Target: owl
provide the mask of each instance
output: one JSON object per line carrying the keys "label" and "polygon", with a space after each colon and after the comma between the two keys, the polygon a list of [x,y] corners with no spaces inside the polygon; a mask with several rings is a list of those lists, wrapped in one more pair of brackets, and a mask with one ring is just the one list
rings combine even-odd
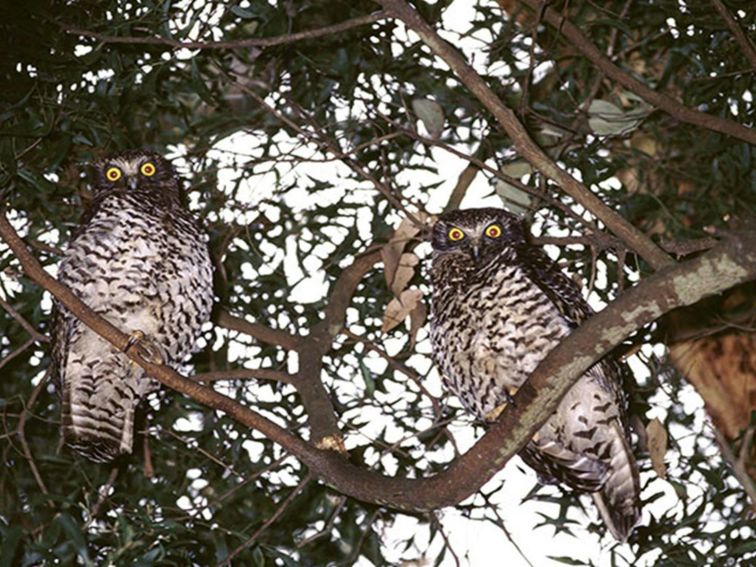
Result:
{"label": "owl", "polygon": [[[94,163],[91,167],[93,198],[63,256],[57,275],[82,301],[115,326],[130,335],[129,346],[140,342],[163,363],[175,367],[194,350],[202,326],[209,319],[213,301],[211,262],[205,236],[181,202],[181,183],[168,160],[149,151],[133,150]],[[60,304],[54,307],[52,330],[52,374],[61,398],[63,438],[68,446],[91,461],[107,462],[132,451],[134,435],[134,414],[141,399],[159,388],[159,383],[145,374],[141,368],[78,320]]]}
{"label": "owl", "polygon": [[[485,208],[453,211],[441,216],[433,227],[432,296],[431,342],[433,358],[447,388],[459,398],[466,411],[481,421],[492,421],[543,359],[592,312],[576,285],[555,266],[540,248],[529,243],[526,228],[518,218],[501,209]],[[577,491],[590,493],[607,527],[616,539],[625,541],[640,515],[638,470],[626,434],[620,365],[608,356],[585,373],[567,393],[552,416],[522,450],[521,457],[547,483],[560,482]]]}

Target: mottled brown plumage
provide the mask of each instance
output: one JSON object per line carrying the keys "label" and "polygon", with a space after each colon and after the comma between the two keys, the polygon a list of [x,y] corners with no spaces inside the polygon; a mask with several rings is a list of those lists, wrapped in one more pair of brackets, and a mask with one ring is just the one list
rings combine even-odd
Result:
{"label": "mottled brown plumage", "polygon": [[[180,203],[180,183],[168,161],[153,153],[135,150],[93,163],[91,172],[94,197],[60,264],[58,277],[89,306],[123,331],[129,333],[142,332],[168,365],[175,366],[193,351],[202,326],[209,318],[213,300],[211,263],[205,238],[189,213]],[[61,397],[63,436],[69,446],[92,461],[106,462],[132,450],[135,410],[141,399],[159,387],[158,381],[145,376],[142,369],[79,321],[61,306],[56,304],[53,323],[52,371]]]}
{"label": "mottled brown plumage", "polygon": [[[524,225],[518,218],[503,210],[486,208],[451,212],[441,217],[433,228],[432,305],[431,335],[434,359],[448,388],[459,397],[464,407],[479,420],[487,420],[525,381],[544,357],[592,313],[575,284],[561,272],[539,247],[531,245]],[[592,494],[600,513],[612,534],[623,542],[637,522],[639,515],[639,485],[637,468],[627,440],[623,414],[624,404],[617,361],[607,357],[588,371],[565,396],[553,417],[549,419],[521,453],[523,460],[536,471],[543,482],[561,482],[574,489]]]}

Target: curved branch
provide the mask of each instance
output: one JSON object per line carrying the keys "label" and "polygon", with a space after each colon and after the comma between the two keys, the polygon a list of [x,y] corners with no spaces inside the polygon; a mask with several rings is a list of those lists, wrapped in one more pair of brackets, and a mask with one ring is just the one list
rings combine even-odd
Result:
{"label": "curved branch", "polygon": [[[578,27],[552,8],[546,6],[543,12],[543,20],[569,40],[572,45],[606,75],[653,106],[662,110],[677,120],[735,137],[751,144],[756,144],[756,131],[734,121],[697,111],[687,107],[671,97],[653,90],[618,67],[582,33]],[[523,3],[536,13],[541,13],[544,3],[540,0],[523,0]]]}
{"label": "curved branch", "polygon": [[342,271],[329,292],[329,300],[325,310],[325,318],[314,326],[309,335],[303,337],[297,350],[299,357],[299,370],[296,376],[296,388],[308,413],[308,422],[311,432],[311,440],[319,446],[335,448],[342,452],[343,445],[336,415],[331,399],[321,379],[323,364],[323,356],[331,350],[332,341],[343,329],[347,310],[357,286],[364,276],[381,259],[380,248],[373,248],[360,256],[348,267]]}
{"label": "curved branch", "polygon": [[520,155],[546,176],[561,186],[562,190],[595,215],[617,236],[636,252],[656,270],[674,263],[673,259],[624,218],[616,213],[587,188],[558,166],[531,138],[512,110],[504,104],[478,73],[471,67],[455,48],[441,38],[431,26],[412,8],[403,0],[373,0],[383,6],[389,14],[403,21],[406,26],[419,35],[423,42],[431,48],[457,75],[461,81],[491,113],[510,138]]}
{"label": "curved branch", "polygon": [[[737,236],[695,259],[668,267],[647,278],[587,321],[547,356],[515,397],[515,401],[473,448],[438,475],[421,479],[386,477],[348,463],[335,452],[318,449],[238,402],[182,376],[170,368],[145,361],[134,348],[127,355],[163,384],[211,408],[224,411],[240,423],[259,431],[295,455],[333,488],[353,498],[408,511],[424,511],[458,503],[479,489],[528,441],[555,410],[561,398],[584,372],[628,336],[672,309],[694,303],[707,296],[721,292],[740,283],[756,279],[756,233],[750,232]],[[49,291],[72,313],[93,330],[122,351],[129,337],[84,304],[67,288],[48,274],[26,247],[4,215],[0,215],[0,235],[12,249],[28,277]]]}

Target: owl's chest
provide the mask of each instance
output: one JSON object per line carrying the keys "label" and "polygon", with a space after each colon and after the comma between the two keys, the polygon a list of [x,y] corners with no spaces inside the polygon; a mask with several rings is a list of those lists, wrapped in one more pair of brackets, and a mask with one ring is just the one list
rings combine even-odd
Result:
{"label": "owl's chest", "polygon": [[435,359],[450,386],[461,395],[492,390],[500,391],[501,387],[519,387],[547,354],[569,331],[569,327],[550,300],[532,280],[519,268],[511,266],[499,271],[483,281],[460,287],[447,295],[448,299],[434,302],[432,329]]}
{"label": "owl's chest", "polygon": [[164,295],[172,295],[174,301],[180,300],[176,295],[196,285],[207,285],[211,280],[211,270],[205,244],[196,230],[170,219],[169,215],[156,213],[147,215],[126,207],[107,206],[102,208],[90,221],[69,247],[61,267],[61,278],[75,288],[95,308],[115,302],[122,304],[144,302],[152,298],[160,302],[166,302]]}

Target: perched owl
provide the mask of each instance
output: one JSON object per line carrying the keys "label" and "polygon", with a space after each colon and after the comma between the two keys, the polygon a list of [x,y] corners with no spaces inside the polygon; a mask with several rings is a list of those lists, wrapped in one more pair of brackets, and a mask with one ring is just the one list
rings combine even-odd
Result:
{"label": "perched owl", "polygon": [[[180,181],[169,162],[161,156],[135,149],[94,163],[91,172],[94,197],[60,264],[58,277],[85,303],[121,330],[131,335],[130,344],[142,340],[156,350],[163,363],[175,366],[192,352],[202,326],[209,318],[213,301],[211,263],[205,237],[180,200]],[[159,383],[145,375],[142,369],[60,306],[56,305],[53,321],[53,375],[61,398],[64,441],[77,452],[95,462],[107,462],[132,450],[135,410],[141,399],[159,387]]]}
{"label": "perched owl", "polygon": [[[530,244],[522,221],[501,209],[484,208],[451,212],[441,216],[433,228],[432,303],[431,337],[434,360],[447,387],[458,396],[466,410],[480,420],[491,421],[547,354],[592,313],[576,285],[555,266],[540,248]],[[538,473],[541,482],[561,482],[578,491],[591,493],[605,524],[616,539],[624,542],[639,518],[639,482],[636,464],[628,442],[624,420],[624,404],[618,363],[608,356],[585,373],[565,396],[557,410],[521,452],[522,459]]]}

